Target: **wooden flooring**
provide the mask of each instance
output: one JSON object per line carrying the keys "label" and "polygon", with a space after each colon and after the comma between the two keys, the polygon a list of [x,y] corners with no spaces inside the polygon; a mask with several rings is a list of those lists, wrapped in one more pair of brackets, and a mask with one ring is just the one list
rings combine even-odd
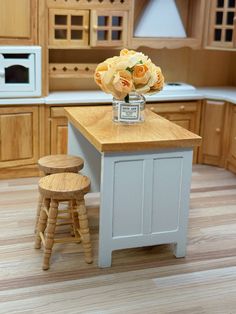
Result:
{"label": "wooden flooring", "polygon": [[107,314],[120,313],[197,314],[236,314],[236,176],[222,169],[213,167],[196,165],[193,169],[193,177],[191,193],[191,204],[189,224],[187,258],[177,259],[171,253],[170,245],[124,250],[113,252],[113,267],[106,269],[98,269],[97,264],[98,228],[98,210],[94,208],[89,208],[89,214],[94,249],[95,261],[91,266],[84,263],[82,250],[80,244],[56,245],[53,253],[50,271],[41,271],[42,252],[33,248],[33,234],[37,193],[37,178],[9,180],[0,181],[0,313],[64,313]]}

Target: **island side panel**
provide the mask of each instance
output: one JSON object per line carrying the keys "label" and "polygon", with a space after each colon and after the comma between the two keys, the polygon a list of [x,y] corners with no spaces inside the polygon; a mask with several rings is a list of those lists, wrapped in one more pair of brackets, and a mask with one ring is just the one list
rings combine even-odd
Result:
{"label": "island side panel", "polygon": [[91,144],[73,125],[70,121],[68,124],[68,154],[72,155],[79,156],[84,159],[84,167],[81,171],[81,173],[89,177],[91,181],[91,188],[90,192],[100,192],[100,188],[101,166],[101,154]]}
{"label": "island side panel", "polygon": [[111,264],[112,251],[119,249],[171,243],[175,244],[175,249],[174,254],[178,257],[185,257],[186,249],[190,184],[191,184],[192,164],[192,148],[173,150],[165,150],[147,153],[135,153],[105,154],[102,161],[103,165],[101,184],[100,224],[104,228],[100,228],[99,241],[99,267],[109,267]]}

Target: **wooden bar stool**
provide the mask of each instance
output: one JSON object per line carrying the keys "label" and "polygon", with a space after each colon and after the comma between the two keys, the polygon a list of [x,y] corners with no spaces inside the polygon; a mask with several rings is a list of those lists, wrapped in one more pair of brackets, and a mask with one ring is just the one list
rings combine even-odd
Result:
{"label": "wooden bar stool", "polygon": [[35,248],[38,249],[41,247],[41,241],[44,246],[43,270],[47,270],[49,267],[49,263],[52,251],[53,243],[61,243],[78,242],[77,237],[69,237],[57,239],[54,239],[54,236],[57,223],[58,211],[58,207],[59,203],[66,200],[71,202],[72,206],[70,207],[72,220],[73,229],[79,234],[84,249],[85,261],[88,263],[92,263],[92,253],[88,223],[86,207],[85,208],[84,195],[90,190],[90,181],[88,177],[79,174],[71,173],[59,173],[46,176],[40,179],[39,184],[39,190],[44,200],[44,204],[41,208],[35,239]]}
{"label": "wooden bar stool", "polygon": [[[70,172],[77,173],[83,168],[84,164],[84,162],[82,158],[75,156],[62,154],[58,154],[56,155],[51,155],[45,156],[43,157],[38,160],[38,165],[39,169],[43,172],[44,175],[54,174],[57,173]],[[41,208],[43,204],[43,199],[41,194],[40,193],[38,200],[37,212],[36,214],[35,233],[37,227],[40,211]]]}

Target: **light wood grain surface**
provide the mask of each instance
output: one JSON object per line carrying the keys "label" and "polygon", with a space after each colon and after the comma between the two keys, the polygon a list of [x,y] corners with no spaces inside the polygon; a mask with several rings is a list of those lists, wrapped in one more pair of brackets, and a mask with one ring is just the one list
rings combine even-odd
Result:
{"label": "light wood grain surface", "polygon": [[89,265],[84,262],[82,246],[75,244],[57,244],[53,253],[50,270],[45,273],[40,268],[42,253],[33,249],[35,209],[38,194],[37,189],[38,178],[7,180],[0,180],[0,207],[1,211],[0,222],[1,229],[0,244],[0,313],[44,313],[123,314],[235,314],[236,304],[236,269],[235,265],[236,249],[236,176],[220,168],[198,165],[193,167],[193,176],[190,200],[190,214],[189,221],[187,254],[186,258],[177,259],[173,256],[170,245],[164,245],[142,248],[120,250],[113,252],[113,266],[108,269],[98,269],[97,264],[98,242],[98,208],[89,208],[88,212],[92,244],[94,249],[94,263]]}
{"label": "light wood grain surface", "polygon": [[83,107],[69,107],[65,108],[65,112],[70,122],[101,152],[124,151],[134,151],[150,149],[172,148],[183,147],[191,147],[200,145],[201,137],[192,133],[191,132],[176,125],[159,116],[147,109],[145,111],[145,121],[142,123],[131,125],[118,124],[112,121],[112,106],[91,106],[87,107]]}

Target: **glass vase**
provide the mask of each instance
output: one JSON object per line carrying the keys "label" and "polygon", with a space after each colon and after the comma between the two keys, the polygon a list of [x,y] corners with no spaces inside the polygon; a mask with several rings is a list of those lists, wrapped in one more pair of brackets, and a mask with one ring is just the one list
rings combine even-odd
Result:
{"label": "glass vase", "polygon": [[146,101],[144,96],[139,94],[135,92],[131,92],[130,94],[129,92],[129,98],[128,102],[125,102],[125,100],[121,100],[114,98],[113,99],[112,103],[113,121],[115,122],[127,124],[132,124],[137,123],[144,122],[144,115],[145,103]]}

